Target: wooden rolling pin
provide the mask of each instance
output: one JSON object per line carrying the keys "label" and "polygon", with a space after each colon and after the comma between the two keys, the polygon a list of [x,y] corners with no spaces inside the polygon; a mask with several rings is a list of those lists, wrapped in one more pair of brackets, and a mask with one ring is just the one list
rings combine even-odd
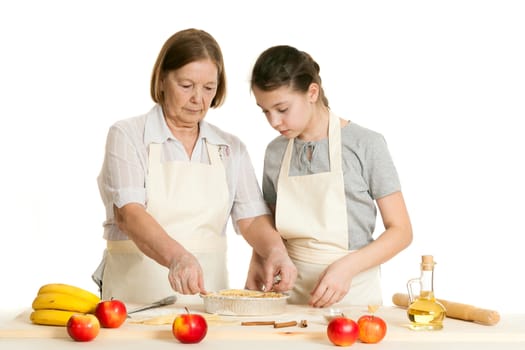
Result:
{"label": "wooden rolling pin", "polygon": [[[446,316],[450,318],[458,319],[472,322],[484,325],[494,325],[498,323],[500,319],[500,315],[497,311],[478,308],[474,306],[440,299],[435,299],[438,301],[446,308]],[[409,299],[408,294],[395,293],[392,298],[394,305],[407,308],[409,304]]]}

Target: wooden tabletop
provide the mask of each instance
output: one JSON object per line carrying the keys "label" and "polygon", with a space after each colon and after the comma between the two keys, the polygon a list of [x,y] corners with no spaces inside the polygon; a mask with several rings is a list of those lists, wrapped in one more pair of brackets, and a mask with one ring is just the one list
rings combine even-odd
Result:
{"label": "wooden tabletop", "polygon": [[[238,317],[206,314],[202,305],[189,305],[190,311],[204,314],[208,322],[208,332],[202,343],[190,345],[192,349],[216,349],[221,348],[250,350],[263,349],[267,350],[288,349],[334,349],[326,335],[327,320],[323,317],[327,310],[294,305],[287,305],[285,313],[278,315],[253,317],[249,316]],[[397,307],[382,307],[375,313],[386,321],[388,329],[387,334],[381,343],[373,345],[356,342],[352,349],[431,349],[525,349],[525,314],[514,314],[502,315],[500,322],[492,327],[453,319],[445,319],[443,329],[438,331],[415,331],[408,329],[408,319],[405,310]],[[150,310],[136,314],[118,329],[101,329],[98,337],[82,346],[92,349],[169,349],[181,345],[171,334],[171,321],[177,314],[185,312],[183,306],[175,305],[160,309]],[[68,335],[65,327],[43,326],[31,324],[28,317],[31,310],[27,310],[0,324],[0,349],[21,349],[32,348],[61,350],[71,348],[77,344]],[[280,322],[307,320],[307,328],[296,326],[281,328],[270,326],[241,326],[242,321],[267,321],[270,320]],[[366,308],[355,307],[342,310],[346,316],[356,320],[362,315],[367,313]],[[148,324],[136,323],[143,321],[157,324]]]}

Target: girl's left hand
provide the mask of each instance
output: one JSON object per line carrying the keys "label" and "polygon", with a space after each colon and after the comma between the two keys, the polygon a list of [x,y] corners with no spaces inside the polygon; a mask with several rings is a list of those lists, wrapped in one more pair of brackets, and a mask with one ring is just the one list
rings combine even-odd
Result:
{"label": "girl's left hand", "polygon": [[321,275],[317,284],[312,291],[309,305],[320,308],[324,307],[328,307],[342,300],[348,292],[352,281],[352,275],[348,273],[348,266],[345,257],[336,261],[328,266]]}

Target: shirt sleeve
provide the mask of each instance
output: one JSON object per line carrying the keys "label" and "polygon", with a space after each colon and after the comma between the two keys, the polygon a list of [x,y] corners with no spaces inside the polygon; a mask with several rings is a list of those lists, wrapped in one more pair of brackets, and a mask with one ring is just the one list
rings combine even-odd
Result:
{"label": "shirt sleeve", "polygon": [[262,189],[265,202],[270,206],[275,206],[277,197],[276,189],[277,185],[278,174],[280,167],[274,156],[275,152],[276,151],[272,149],[271,144],[267,147],[265,154],[262,182]]}
{"label": "shirt sleeve", "polygon": [[372,133],[368,139],[368,144],[366,148],[364,173],[364,177],[368,183],[371,195],[375,200],[401,190],[401,187],[397,171],[388,149],[386,141],[382,135],[377,133]]}
{"label": "shirt sleeve", "polygon": [[101,184],[102,189],[113,203],[120,208],[129,203],[138,203],[144,205],[146,200],[145,179],[146,170],[145,165],[141,160],[138,146],[124,130],[116,124],[109,129],[106,145],[104,165],[104,171]]}
{"label": "shirt sleeve", "polygon": [[239,161],[237,167],[235,179],[236,182],[234,200],[232,211],[232,219],[233,225],[237,233],[239,232],[236,222],[241,219],[254,217],[262,215],[271,214],[263,199],[261,190],[249,155],[244,144],[240,143],[238,151],[239,153]]}

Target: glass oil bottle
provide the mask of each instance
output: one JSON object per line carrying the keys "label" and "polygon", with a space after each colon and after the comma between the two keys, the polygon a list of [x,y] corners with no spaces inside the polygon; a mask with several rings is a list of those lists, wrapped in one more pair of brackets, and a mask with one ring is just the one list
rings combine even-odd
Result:
{"label": "glass oil bottle", "polygon": [[[410,321],[410,328],[414,330],[438,330],[443,328],[443,321],[446,315],[446,310],[444,306],[435,299],[433,285],[433,281],[434,267],[435,263],[432,255],[422,255],[421,274],[420,278],[411,279],[407,282],[407,286],[409,298],[409,305],[407,311],[408,317]],[[417,295],[415,287],[419,287],[419,295]]]}

